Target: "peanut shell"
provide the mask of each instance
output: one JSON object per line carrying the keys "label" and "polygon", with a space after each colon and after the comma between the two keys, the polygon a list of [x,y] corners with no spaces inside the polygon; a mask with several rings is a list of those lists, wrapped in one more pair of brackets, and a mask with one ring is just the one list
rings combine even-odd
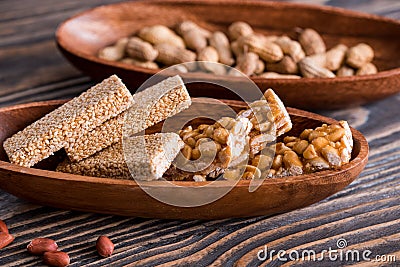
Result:
{"label": "peanut shell", "polygon": [[125,49],[128,42],[128,38],[121,38],[121,39],[117,41],[115,45],[106,47],[100,50],[97,57],[107,60],[113,61],[117,61],[123,58],[125,54]]}
{"label": "peanut shell", "polygon": [[178,25],[176,28],[176,32],[182,36],[183,36],[185,32],[192,30],[196,30],[199,34],[207,38],[208,38],[211,36],[211,32],[199,26],[199,25],[192,21],[188,20],[187,20],[178,24]]}
{"label": "peanut shell", "polygon": [[267,63],[266,65],[266,69],[269,71],[275,72],[283,74],[294,74],[298,73],[298,67],[295,61],[289,56],[284,56],[282,60],[278,62],[274,63]]}
{"label": "peanut shell", "polygon": [[173,31],[167,27],[162,25],[155,25],[153,26],[145,27],[140,30],[138,36],[142,39],[154,45],[159,44],[165,43],[181,48],[185,48],[185,44],[182,38],[179,36]]}
{"label": "peanut shell", "polygon": [[326,50],[326,46],[321,36],[318,32],[313,29],[309,28],[302,30],[299,36],[299,41],[305,52],[307,56],[325,52]]}
{"label": "peanut shell", "polygon": [[257,62],[257,66],[254,72],[254,74],[258,74],[256,75],[263,73],[265,70],[265,63],[261,60],[259,59]]}
{"label": "peanut shell", "polygon": [[376,74],[378,71],[375,65],[371,63],[368,63],[366,64],[357,70],[356,75],[365,75]]}
{"label": "peanut shell", "polygon": [[303,76],[307,78],[334,78],[336,75],[328,69],[321,67],[317,65],[311,60],[306,57],[299,62],[299,68]]}
{"label": "peanut shell", "polygon": [[328,51],[326,53],[326,58],[325,67],[331,71],[335,71],[339,69],[342,65],[345,59],[348,47],[342,44],[339,44],[334,47]]}
{"label": "peanut shell", "polygon": [[344,65],[345,66],[340,67],[337,72],[336,75],[339,77],[344,77],[353,76],[355,74],[355,70],[352,68],[348,66]]}
{"label": "peanut shell", "polygon": [[368,45],[364,43],[361,43],[355,46],[354,46],[349,49],[348,50],[346,54],[347,58],[346,59],[346,63],[350,66],[356,68],[360,68],[366,64],[372,61],[372,60],[374,56],[374,52],[372,48]]}
{"label": "peanut shell", "polygon": [[235,68],[236,68],[246,75],[249,76],[253,74],[257,68],[259,59],[259,57],[257,54],[250,52],[249,53],[245,53],[241,55],[237,58],[237,64]]}
{"label": "peanut shell", "polygon": [[237,40],[239,37],[248,35],[253,34],[253,30],[251,26],[248,23],[240,21],[238,21],[231,24],[228,29],[230,39],[233,41]]}
{"label": "peanut shell", "polygon": [[205,48],[207,45],[207,38],[203,35],[195,28],[192,29],[187,31],[185,31],[182,35],[187,48],[194,50],[198,52]]}
{"label": "peanut shell", "polygon": [[181,63],[193,61],[196,59],[196,54],[193,52],[189,50],[165,43],[161,43],[163,44],[159,44],[155,45],[155,49],[158,51],[158,55],[156,59],[156,61],[157,61],[168,66]]}
{"label": "peanut shell", "polygon": [[136,59],[130,58],[125,58],[121,60],[121,62],[132,65],[145,68],[152,69],[157,69],[159,68],[157,64],[158,63],[156,63],[152,61],[141,61]]}
{"label": "peanut shell", "polygon": [[134,37],[130,38],[126,46],[126,52],[130,57],[143,61],[152,61],[156,59],[158,55],[158,51],[155,49],[153,47],[149,42],[144,41],[141,39],[137,37]]}
{"label": "peanut shell", "polygon": [[226,69],[224,65],[218,64],[214,64],[218,62],[219,58],[218,52],[217,51],[214,47],[208,46],[199,52],[198,56],[198,60],[201,62],[198,62],[199,67],[204,70],[213,73],[217,75],[225,75],[226,73]]}
{"label": "peanut shell", "polygon": [[300,61],[301,59],[305,57],[305,54],[299,42],[290,39],[290,38],[286,36],[282,36],[278,38],[274,41],[274,42],[279,45],[284,53],[292,57],[292,59],[296,62]]}
{"label": "peanut shell", "polygon": [[272,42],[266,42],[264,41],[260,38],[255,35],[251,35],[245,37],[238,41],[243,44],[243,47],[247,47],[249,52],[253,52],[259,55],[260,58],[268,63],[269,62],[271,63],[280,61],[284,56],[282,49],[276,44]]}
{"label": "peanut shell", "polygon": [[260,73],[259,77],[270,79],[300,79],[301,77],[302,76],[294,75],[281,74],[274,72],[265,72],[261,74]]}
{"label": "peanut shell", "polygon": [[230,66],[234,63],[234,59],[232,58],[232,54],[229,41],[227,37],[223,32],[217,31],[212,34],[209,40],[210,41],[210,45],[216,49],[218,53],[219,57],[219,62],[226,65]]}

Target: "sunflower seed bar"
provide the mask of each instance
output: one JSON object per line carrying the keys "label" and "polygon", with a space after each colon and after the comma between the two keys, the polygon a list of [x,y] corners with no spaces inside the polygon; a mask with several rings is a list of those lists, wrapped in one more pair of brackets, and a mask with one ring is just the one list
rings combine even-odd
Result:
{"label": "sunflower seed bar", "polygon": [[117,76],[113,75],[88,90],[40,119],[6,140],[3,145],[6,152],[11,162],[26,167],[30,167],[51,155],[63,147],[68,143],[100,125],[107,120],[116,116],[131,106],[133,102],[132,96],[129,91]]}
{"label": "sunflower seed bar", "polygon": [[119,142],[77,163],[73,163],[68,159],[58,165],[57,171],[89,176],[124,179],[155,180],[159,179],[170,166],[172,162],[183,146],[183,142],[177,134],[173,133],[157,133],[152,135],[125,137],[123,143]]}
{"label": "sunflower seed bar", "polygon": [[128,135],[133,135],[151,126],[176,114],[189,107],[191,103],[190,97],[180,76],[174,76],[133,95],[135,105],[131,107],[128,111],[114,118],[109,120],[100,126],[75,140],[69,142],[65,149],[69,158],[74,162],[82,160],[107,147],[114,143],[119,142],[122,136],[124,125],[124,119],[127,124],[125,129],[129,129]]}

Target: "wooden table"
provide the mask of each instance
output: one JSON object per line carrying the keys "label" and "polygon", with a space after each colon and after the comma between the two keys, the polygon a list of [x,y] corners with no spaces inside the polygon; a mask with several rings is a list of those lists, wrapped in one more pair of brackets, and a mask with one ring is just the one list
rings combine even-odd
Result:
{"label": "wooden table", "polygon": [[[370,145],[370,156],[368,165],[359,178],[342,191],[310,207],[275,216],[211,221],[173,221],[153,219],[129,218],[62,210],[35,205],[19,199],[5,192],[0,191],[0,218],[6,222],[16,239],[12,244],[0,251],[0,266],[37,266],[41,264],[40,258],[27,255],[26,246],[35,237],[49,237],[57,240],[60,249],[69,253],[72,266],[124,266],[129,265],[150,266],[159,264],[189,266],[249,266],[264,265],[270,261],[262,262],[256,257],[265,255],[259,251],[267,245],[268,250],[284,250],[288,253],[292,250],[310,249],[318,253],[325,249],[337,249],[337,242],[340,238],[347,240],[347,247],[360,252],[371,250],[371,260],[377,255],[386,255],[386,261],[393,255],[398,262],[363,262],[362,266],[400,266],[400,125],[399,116],[400,96],[396,95],[385,100],[347,110],[318,112],[339,119],[346,119],[366,136]],[[82,10],[105,3],[113,3],[119,0],[96,1],[13,0],[0,2],[0,107],[19,103],[51,99],[69,98],[78,94],[94,83],[72,67],[58,52],[54,40],[54,33],[58,24],[65,19]],[[378,1],[358,0],[354,1],[332,0],[328,1],[307,1],[343,7],[400,19],[400,2],[390,0]],[[338,259],[312,262],[304,261],[280,261],[275,251],[271,266],[339,266],[357,263]],[[102,259],[95,253],[94,242],[99,235],[108,235],[116,245],[115,253],[111,258]]]}

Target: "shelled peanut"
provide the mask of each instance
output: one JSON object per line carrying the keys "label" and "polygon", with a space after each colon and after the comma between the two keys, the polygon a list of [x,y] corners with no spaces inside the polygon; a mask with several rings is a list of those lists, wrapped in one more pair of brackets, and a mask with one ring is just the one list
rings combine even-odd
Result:
{"label": "shelled peanut", "polygon": [[[211,31],[204,28],[192,21],[183,21],[171,29],[163,25],[157,25],[147,26],[141,29],[133,36],[121,38],[114,44],[100,50],[97,55],[103,59],[129,64],[144,68],[155,69],[197,60],[222,63],[227,66],[203,62],[188,70],[184,68],[176,68],[175,71],[192,72],[203,71],[219,75],[227,75],[238,76],[242,73],[248,76],[257,76],[270,79],[280,78],[289,79],[304,77],[309,78],[330,78],[348,76],[373,74],[378,72],[377,68],[372,62],[374,55],[374,50],[368,44],[362,43],[349,47],[343,44],[338,44],[328,49],[322,37],[316,30],[309,28],[302,29],[298,28],[294,29],[297,34],[297,40],[284,36],[258,34],[248,23],[240,21],[234,22],[228,27],[226,33],[222,31]],[[230,69],[226,66],[234,67],[241,72]]]}

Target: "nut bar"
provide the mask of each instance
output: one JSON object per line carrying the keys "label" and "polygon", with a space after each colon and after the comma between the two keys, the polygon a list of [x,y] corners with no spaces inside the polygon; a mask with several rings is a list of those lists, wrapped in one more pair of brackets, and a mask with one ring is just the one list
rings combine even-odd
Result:
{"label": "nut bar", "polygon": [[90,156],[99,151],[115,143],[120,141],[124,127],[124,120],[127,124],[124,129],[129,129],[128,135],[133,135],[163,120],[176,114],[189,107],[191,103],[190,97],[180,76],[174,76],[133,95],[135,105],[131,107],[128,111],[118,116],[107,121],[93,130],[73,141],[68,143],[65,149],[69,158],[73,162],[79,161]]}
{"label": "nut bar", "polygon": [[[250,108],[239,113],[236,119],[228,118],[223,118],[213,125],[201,125],[194,129],[190,126],[182,130],[179,134],[185,143],[182,153],[187,161],[180,162],[187,170],[179,170],[174,166],[169,169],[166,174],[167,178],[178,180],[193,180],[204,181],[206,177],[215,178],[222,173],[227,172],[227,176],[238,176],[235,178],[240,178],[241,169],[245,168],[250,169],[256,172],[254,167],[246,164],[248,160],[253,158],[258,152],[265,148],[267,144],[275,141],[277,136],[282,134],[290,130],[292,125],[289,115],[279,97],[269,88],[265,93],[263,99],[254,102],[250,104]],[[203,159],[199,161],[200,156],[204,157],[213,155],[216,159],[212,162]],[[187,168],[191,165],[197,166],[197,168]],[[261,172],[257,176],[261,177]],[[200,171],[196,170],[203,167]],[[212,152],[216,150],[217,154]],[[202,165],[208,165],[204,168]]]}
{"label": "nut bar", "polygon": [[299,175],[303,173],[310,173],[326,169],[336,169],[350,161],[353,144],[351,131],[346,121],[341,121],[337,124],[329,125],[325,124],[314,129],[305,129],[298,137],[290,136],[285,137],[282,142],[276,143],[276,154],[273,160],[271,169],[268,176],[278,176]]}
{"label": "nut bar", "polygon": [[269,89],[264,93],[264,97],[260,100],[252,102],[249,109],[239,112],[238,117],[248,118],[253,125],[253,127],[249,135],[250,137],[250,157],[252,157],[265,148],[267,144],[273,142],[279,136],[289,131],[292,127],[291,119],[285,107],[282,102],[272,89]]}
{"label": "nut bar", "polygon": [[[346,121],[341,121],[337,124],[329,125],[325,124],[314,129],[305,129],[298,137],[292,136],[288,136],[284,137],[283,142],[278,142],[275,146],[275,156],[271,157],[266,155],[258,154],[252,159],[251,164],[244,166],[245,169],[242,176],[243,179],[251,179],[261,177],[282,177],[294,175],[300,175],[304,173],[310,173],[326,169],[336,169],[350,161],[353,142],[351,131]],[[232,178],[236,178],[239,173],[237,169],[230,171],[226,171],[224,177]]]}
{"label": "nut bar", "polygon": [[276,134],[275,134],[277,137],[289,131],[292,127],[292,125],[290,117],[284,105],[280,99],[274,92],[272,89],[268,89],[264,94],[264,96],[267,102],[272,114],[273,121],[275,125]]}
{"label": "nut bar", "polygon": [[[273,91],[272,89],[268,89],[264,94],[264,97],[260,100],[251,103],[249,109],[239,112],[238,117],[244,117],[249,119],[253,126],[249,135],[250,139],[249,143],[250,153],[250,160],[244,164],[233,165],[232,167],[225,171],[224,178],[231,180],[244,179],[258,179],[266,176],[265,172],[271,166],[272,160],[270,156],[271,153],[263,153],[261,152],[272,148],[267,147],[268,144],[273,144],[277,137],[289,131],[292,127],[291,119],[285,107],[277,95]],[[298,166],[293,165],[292,169],[298,170]]]}
{"label": "nut bar", "polygon": [[35,122],[16,134],[6,140],[3,145],[9,159],[12,163],[27,167],[32,166],[56,152],[73,140],[102,124],[105,121],[116,116],[131,106],[133,102],[132,96],[129,91],[117,76],[113,75],[88,90]]}
{"label": "nut bar", "polygon": [[[172,166],[165,175],[167,179],[178,180],[205,180],[205,177],[215,178],[222,173],[228,167],[239,163],[247,158],[248,152],[248,134],[252,126],[247,118],[235,118],[224,117],[213,124],[201,124],[195,129],[189,126],[181,130],[179,134],[185,144],[182,150],[182,154],[177,157],[175,166]],[[244,159],[242,155],[247,155]]]}
{"label": "nut bar", "polygon": [[152,135],[128,137],[124,138],[123,144],[119,142],[99,152],[94,155],[76,163],[72,162],[68,159],[59,164],[56,170],[58,171],[82,175],[109,178],[128,179],[151,180],[155,180],[162,177],[163,173],[170,167],[171,163],[184,145],[182,141],[176,133],[157,133]]}

